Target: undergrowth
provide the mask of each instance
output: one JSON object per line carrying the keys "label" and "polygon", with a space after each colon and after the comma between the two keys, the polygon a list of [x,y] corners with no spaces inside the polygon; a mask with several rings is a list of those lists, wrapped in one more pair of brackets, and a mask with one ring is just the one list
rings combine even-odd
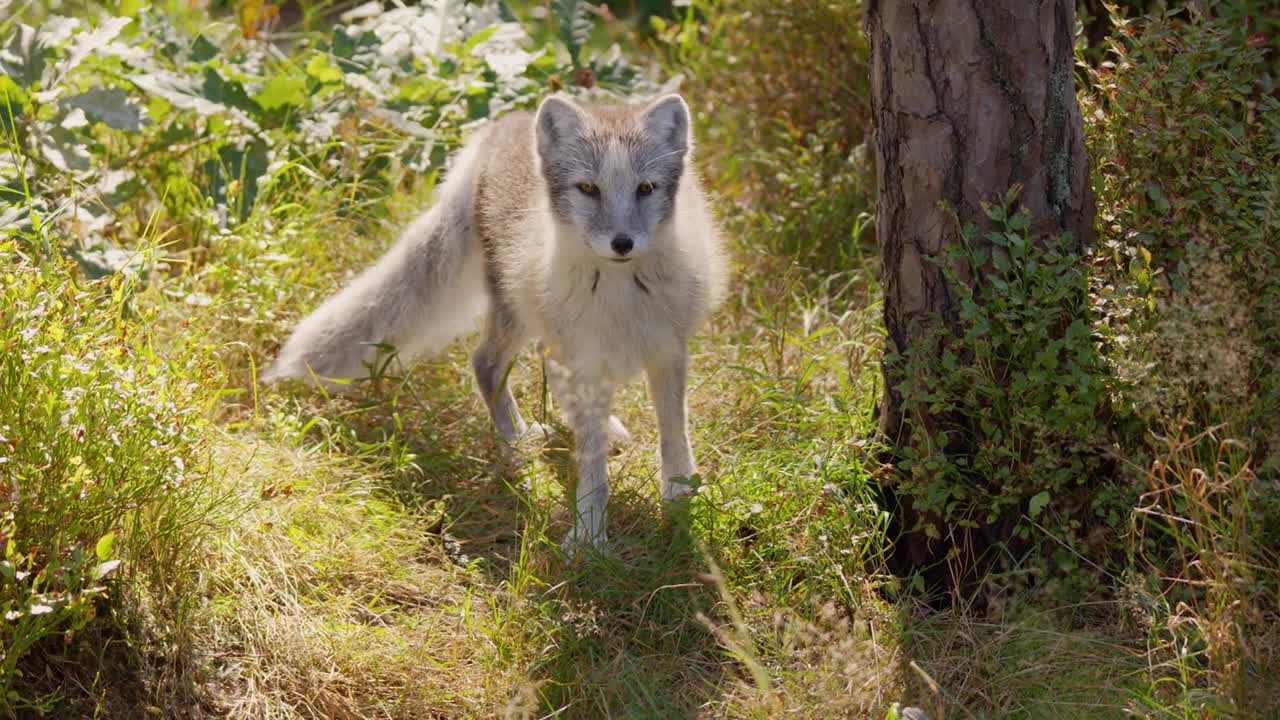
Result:
{"label": "undergrowth", "polygon": [[[976,528],[1003,525],[1025,543],[1047,526],[1073,548],[1091,531],[1085,524],[1100,515],[1114,532],[1093,537],[1098,546],[1085,551],[1101,558],[1126,515],[1097,477],[1106,476],[1107,452],[1125,421],[1109,402],[1116,388],[1098,348],[1100,338],[1091,312],[1087,269],[1068,237],[1037,244],[1028,237],[1030,214],[1019,209],[1017,187],[985,209],[993,225],[979,244],[975,227],[962,228],[962,246],[951,248],[937,259],[958,306],[959,336],[937,344],[937,353],[931,343],[886,357],[887,366],[904,379],[899,385],[904,413],[942,417],[938,427],[912,426],[912,437],[898,450],[901,475],[894,490],[910,497],[918,511],[937,519],[922,529],[934,538],[947,527]],[[1079,571],[1076,555],[1068,551],[1057,556],[1051,575]]]}
{"label": "undergrowth", "polygon": [[1267,716],[1279,709],[1272,647],[1280,611],[1280,560],[1273,551],[1280,526],[1280,470],[1276,454],[1278,385],[1276,307],[1280,180],[1280,115],[1274,90],[1274,66],[1265,36],[1241,32],[1240,18],[1253,12],[1244,4],[1221,3],[1208,9],[1133,20],[1113,19],[1120,32],[1109,44],[1109,62],[1091,71],[1096,93],[1083,97],[1093,157],[1098,158],[1099,208],[1104,240],[1096,255],[1098,303],[1111,330],[1108,360],[1124,391],[1119,396],[1143,422],[1148,434],[1129,464],[1139,493],[1127,542],[1134,560],[1121,587],[1133,598],[1154,650],[1149,692],[1141,703],[1148,713],[1168,712],[1170,702],[1183,716]]}
{"label": "undergrowth", "polygon": [[753,265],[795,263],[823,275],[873,268],[875,179],[865,143],[870,136],[869,51],[862,30],[861,4],[844,5],[814,0],[779,5],[757,0],[699,0],[689,3],[675,21],[653,20],[657,37],[673,70],[687,77],[684,87],[696,108],[708,108],[700,114],[704,147],[701,157],[713,184],[736,203],[730,218],[746,220],[741,232],[760,227],[777,228],[763,245],[745,244]]}
{"label": "undergrowth", "polygon": [[209,466],[202,428],[206,421],[196,383],[209,375],[208,363],[191,354],[155,354],[145,327],[147,317],[132,307],[137,285],[129,275],[98,283],[80,281],[65,263],[36,264],[11,239],[0,241],[0,259],[4,264],[0,319],[0,462],[6,502],[0,521],[4,557],[0,564],[0,610],[5,614],[0,646],[0,690],[10,712],[45,712],[68,699],[65,683],[41,668],[115,668],[109,672],[72,672],[92,692],[102,692],[104,683],[119,683],[123,693],[176,693],[177,687],[127,688],[141,676],[159,679],[174,671],[195,640],[196,553],[220,518],[220,496],[209,484],[217,472]]}

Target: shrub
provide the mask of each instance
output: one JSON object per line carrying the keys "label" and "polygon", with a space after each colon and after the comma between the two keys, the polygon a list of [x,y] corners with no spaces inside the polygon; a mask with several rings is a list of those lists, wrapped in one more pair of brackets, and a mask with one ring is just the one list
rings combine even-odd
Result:
{"label": "shrub", "polygon": [[[41,669],[60,658],[88,653],[119,654],[128,666],[143,662],[150,642],[162,643],[161,662],[178,660],[170,650],[190,639],[175,635],[174,620],[190,597],[195,546],[202,538],[202,522],[217,504],[204,495],[199,404],[193,399],[191,383],[178,379],[191,368],[174,373],[178,361],[153,355],[144,331],[131,319],[129,278],[83,283],[64,265],[35,266],[12,239],[0,241],[0,409],[0,470],[7,507],[0,516],[0,613],[0,706],[13,712],[49,709],[63,691]],[[118,620],[90,625],[102,613]],[[135,640],[131,651],[115,640]]]}
{"label": "shrub", "polygon": [[[1124,31],[1110,42],[1112,61],[1094,71],[1095,94],[1083,97],[1089,139],[1098,177],[1103,244],[1099,249],[1102,290],[1132,286],[1134,264],[1151,267],[1153,276],[1141,279],[1140,303],[1120,302],[1109,321],[1124,340],[1110,353],[1118,372],[1132,378],[1130,400],[1154,428],[1175,428],[1186,420],[1201,428],[1228,422],[1230,434],[1248,439],[1263,474],[1280,473],[1280,246],[1276,245],[1280,221],[1280,102],[1269,92],[1266,54],[1254,38],[1241,35],[1234,21],[1194,13],[1186,18],[1157,17],[1143,22],[1116,20]],[[1105,304],[1119,297],[1111,292],[1100,298]]]}
{"label": "shrub", "polygon": [[[1280,172],[1280,103],[1267,92],[1265,54],[1220,17],[1195,13],[1134,23],[1117,20],[1124,31],[1111,42],[1113,61],[1093,71],[1096,94],[1082,94],[1100,196],[1101,239],[1089,258],[1027,244],[1011,198],[989,210],[998,230],[985,236],[997,249],[991,256],[966,248],[949,252],[942,265],[960,302],[960,337],[938,356],[917,353],[885,358],[906,380],[903,393],[908,414],[913,405],[949,420],[905,444],[925,451],[906,451],[900,490],[944,525],[1021,524],[1020,536],[1029,537],[1028,516],[1069,547],[1055,550],[1052,564],[1065,571],[1077,568],[1080,552],[1102,566],[1121,566],[1116,542],[1152,450],[1151,433],[1227,423],[1226,434],[1247,439],[1262,478],[1274,477],[1280,385],[1279,358],[1280,250],[1276,244]],[[1061,517],[1036,518],[1051,497]],[[1264,535],[1276,522],[1264,520],[1251,527]],[[957,275],[982,278],[974,287]],[[947,452],[949,447],[967,448],[957,457]]]}
{"label": "shrub", "polygon": [[1280,103],[1274,95],[1274,61],[1267,57],[1268,38],[1247,32],[1248,3],[1219,3],[1206,12],[1184,11],[1137,21],[1111,18],[1120,32],[1109,41],[1109,61],[1091,70],[1093,92],[1081,95],[1099,196],[1100,243],[1095,254],[1094,302],[1107,329],[1106,359],[1116,379],[1117,400],[1133,410],[1147,434],[1132,434],[1123,451],[1139,493],[1127,539],[1131,558],[1124,586],[1131,614],[1146,632],[1151,653],[1146,690],[1134,699],[1135,711],[1151,716],[1270,716],[1280,704],[1273,684],[1278,660],[1271,650],[1280,618],[1280,560],[1272,550],[1280,540],[1280,321],[1280,246],[1276,245],[1280,223]]}
{"label": "shrub", "polygon": [[256,38],[252,17],[240,27],[208,22],[193,34],[172,18],[144,5],[129,16],[102,14],[85,19],[7,17],[0,21],[0,39],[19,51],[5,57],[0,83],[0,129],[19,155],[0,159],[0,220],[23,225],[28,204],[56,227],[65,247],[104,272],[115,271],[115,251],[156,219],[182,249],[201,246],[245,223],[255,211],[303,202],[335,207],[339,215],[364,219],[389,217],[392,191],[438,173],[470,124],[515,109],[530,109],[547,89],[559,88],[579,65],[592,71],[596,89],[653,89],[625,59],[581,51],[590,20],[568,26],[558,40],[578,50],[567,67],[555,42],[535,48],[520,25],[505,21],[497,3],[465,3],[440,7],[407,7],[374,14],[359,11],[326,32],[304,34],[287,57]]}
{"label": "shrub", "polygon": [[[885,357],[885,364],[901,381],[903,414],[914,415],[916,407],[941,421],[937,428],[911,423],[912,438],[899,447],[901,475],[894,492],[909,496],[915,509],[937,520],[922,529],[935,538],[943,527],[975,528],[997,526],[1014,530],[1014,536],[1029,540],[1034,527],[1023,518],[1039,521],[1070,542],[1081,539],[1091,507],[1117,525],[1125,516],[1099,502],[1098,479],[1109,477],[1103,454],[1117,417],[1110,405],[1110,379],[1095,340],[1086,264],[1063,237],[1041,246],[1028,240],[1029,213],[1016,207],[1017,188],[986,210],[994,225],[981,246],[975,245],[976,229],[963,228],[964,247],[951,248],[938,262],[958,303],[959,336]],[[1069,555],[1058,558],[1058,570],[1075,569],[1075,559]],[[1039,517],[1051,501],[1060,518]],[[961,278],[980,278],[974,284]]]}

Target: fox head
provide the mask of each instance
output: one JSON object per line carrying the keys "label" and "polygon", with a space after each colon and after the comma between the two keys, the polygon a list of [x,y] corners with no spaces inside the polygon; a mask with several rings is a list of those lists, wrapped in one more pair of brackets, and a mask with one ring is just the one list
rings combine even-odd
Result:
{"label": "fox head", "polygon": [[540,170],[547,186],[551,210],[562,231],[604,260],[624,264],[649,252],[661,238],[674,213],[677,192],[691,145],[689,110],[682,98],[673,93],[642,107],[604,107],[587,110],[560,96],[548,97],[540,106],[533,126]]}

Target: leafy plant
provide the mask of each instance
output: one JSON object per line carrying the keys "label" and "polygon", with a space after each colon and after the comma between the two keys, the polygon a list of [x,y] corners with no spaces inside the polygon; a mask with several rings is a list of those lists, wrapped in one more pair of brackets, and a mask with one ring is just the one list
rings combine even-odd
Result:
{"label": "leafy plant", "polygon": [[588,5],[584,0],[552,0],[551,11],[556,20],[557,34],[568,51],[571,61],[575,67],[579,66],[581,51],[589,40],[594,26]]}
{"label": "leafy plant", "polygon": [[688,78],[685,87],[695,107],[715,109],[697,115],[701,128],[699,157],[716,187],[734,199],[745,212],[728,215],[746,251],[754,254],[753,263],[792,263],[824,275],[851,271],[871,278],[877,261],[873,246],[875,176],[865,143],[870,131],[869,93],[866,86],[869,56],[863,33],[861,4],[806,1],[781,6],[755,0],[700,0],[688,4],[674,23],[659,17],[650,18],[659,41],[664,45],[670,70]]}
{"label": "leafy plant", "polygon": [[1264,43],[1240,33],[1238,23],[1214,15],[1192,12],[1134,21],[1114,19],[1123,30],[1110,43],[1110,61],[1093,71],[1095,93],[1083,96],[1092,153],[1097,163],[1103,243],[1100,252],[1100,288],[1125,288],[1135,259],[1153,272],[1141,279],[1141,302],[1107,312],[1123,341],[1110,356],[1118,372],[1134,380],[1130,399],[1155,427],[1175,427],[1186,421],[1203,428],[1230,422],[1229,434],[1249,440],[1264,474],[1280,473],[1280,329],[1280,249],[1275,241],[1280,234],[1280,102],[1273,93]]}
{"label": "leafy plant", "polygon": [[[143,6],[130,17],[102,15],[93,21],[52,16],[33,26],[11,19],[0,24],[5,47],[0,95],[6,109],[4,130],[20,161],[0,165],[0,216],[17,219],[28,199],[51,222],[65,223],[80,251],[109,252],[159,206],[170,216],[184,216],[194,204],[205,226],[184,229],[185,242],[196,242],[244,222],[264,201],[287,202],[292,176],[307,175],[341,197],[343,210],[361,218],[385,214],[384,200],[407,177],[437,172],[469,123],[531,106],[562,69],[550,47],[532,48],[520,24],[504,21],[500,5],[442,2],[386,11],[367,5],[352,10],[329,33],[308,35],[292,57],[284,58],[253,38],[238,37],[232,27],[214,23],[192,38],[162,14]],[[595,71],[613,87],[642,88],[644,79],[620,57],[611,57]],[[582,3],[576,3],[566,27],[576,68],[582,37],[591,28]],[[74,198],[60,207],[56,198]]]}
{"label": "leafy plant", "polygon": [[[908,421],[912,441],[902,443],[896,491],[910,497],[917,509],[938,521],[919,529],[934,536],[947,526],[976,527],[1007,523],[1021,539],[1030,539],[1036,522],[1069,539],[1077,539],[1091,508],[1117,526],[1124,516],[1101,501],[1110,496],[1096,493],[1099,475],[1106,476],[1104,449],[1114,426],[1123,420],[1110,403],[1112,384],[1096,338],[1086,268],[1066,237],[1053,239],[1042,245],[1028,240],[1029,214],[1018,209],[1016,187],[997,204],[985,208],[993,226],[978,244],[976,228],[963,228],[964,246],[950,249],[938,259],[958,308],[958,335],[938,340],[936,353],[915,348],[885,357],[886,368],[900,378],[904,416],[912,418],[917,407],[942,420],[935,428]],[[1057,558],[1063,569],[1074,569],[1076,560],[1069,552]]]}
{"label": "leafy plant", "polygon": [[[336,255],[344,239],[313,231],[311,245],[289,244],[301,220],[320,228],[333,218],[367,225],[401,210],[397,202],[427,188],[473,124],[514,110],[531,108],[570,66],[548,43],[538,47],[498,3],[441,2],[387,10],[373,4],[352,9],[325,31],[303,33],[288,47],[271,45],[259,36],[265,6],[246,3],[235,22],[187,22],[147,5],[129,4],[120,15],[95,6],[70,19],[29,4],[0,20],[0,463],[0,614],[0,714],[58,712],[89,715],[102,712],[102,684],[126,686],[127,673],[153,665],[155,682],[124,701],[129,717],[150,701],[168,707],[196,702],[192,677],[201,670],[193,650],[202,623],[192,617],[206,527],[225,501],[208,460],[209,420],[231,395],[226,350],[276,309],[288,279],[301,275],[314,293],[339,279],[312,271],[315,255]],[[651,88],[623,58],[613,57],[612,87]],[[80,668],[119,668],[120,672],[70,680]],[[229,332],[209,341],[220,321]]]}
{"label": "leafy plant", "polygon": [[[158,359],[147,350],[146,337],[126,321],[134,278],[126,274],[83,284],[74,280],[73,265],[37,266],[13,239],[0,241],[0,385],[0,471],[7,508],[0,514],[0,614],[0,708],[34,711],[48,708],[62,693],[35,670],[42,664],[34,659],[86,653],[79,637],[104,630],[90,625],[108,607],[140,609],[144,605],[152,622],[137,641],[184,642],[188,639],[164,632],[180,608],[191,600],[183,573],[192,563],[191,546],[203,536],[204,519],[218,502],[205,494],[200,441],[202,423],[187,384],[169,380],[173,365],[194,362],[191,358]],[[123,575],[128,585],[114,582]]]}

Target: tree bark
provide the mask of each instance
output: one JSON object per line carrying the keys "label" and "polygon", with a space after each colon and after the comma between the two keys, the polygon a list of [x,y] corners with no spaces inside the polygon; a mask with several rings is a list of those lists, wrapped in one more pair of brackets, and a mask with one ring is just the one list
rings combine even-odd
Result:
{"label": "tree bark", "polygon": [[[960,226],[971,224],[984,231],[991,225],[981,204],[998,200],[1014,184],[1023,186],[1019,200],[1032,214],[1031,237],[1036,242],[1070,233],[1080,251],[1090,239],[1094,210],[1073,71],[1074,0],[872,0],[866,7],[866,30],[871,48],[871,86],[879,193],[876,223],[883,263],[884,318],[887,354],[913,349],[939,350],[959,334],[958,309],[941,270],[932,260],[960,242]],[[910,532],[897,544],[897,556],[904,569],[926,569],[960,546],[971,556],[999,537],[999,529],[980,528],[932,541]],[[885,363],[886,390],[880,406],[880,428],[891,444],[910,438],[910,423],[921,423],[931,431],[964,421],[916,413],[904,418],[896,373]],[[901,528],[909,531],[923,520],[911,511],[909,498],[898,498]],[[952,443],[965,441],[965,432],[946,432]],[[967,448],[947,444],[948,455],[964,453]],[[965,275],[962,280],[979,286],[983,278]],[[954,559],[946,583],[956,581]]]}

